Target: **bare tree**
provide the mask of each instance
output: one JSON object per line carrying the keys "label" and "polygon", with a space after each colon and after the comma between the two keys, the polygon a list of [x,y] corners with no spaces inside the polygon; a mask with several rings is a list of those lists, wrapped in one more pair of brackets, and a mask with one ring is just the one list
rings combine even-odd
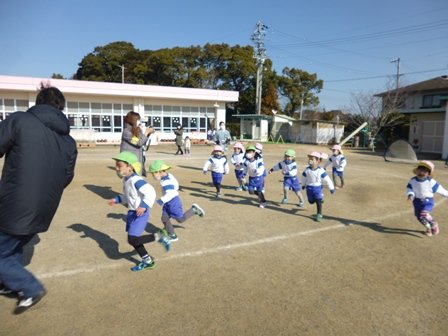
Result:
{"label": "bare tree", "polygon": [[368,94],[363,92],[353,93],[351,97],[350,116],[350,122],[351,122],[358,126],[367,121],[371,139],[375,139],[381,132],[388,128],[390,129],[396,126],[401,125],[404,121],[404,115],[399,112],[402,100],[398,91],[394,90],[392,91],[388,91],[380,95]]}

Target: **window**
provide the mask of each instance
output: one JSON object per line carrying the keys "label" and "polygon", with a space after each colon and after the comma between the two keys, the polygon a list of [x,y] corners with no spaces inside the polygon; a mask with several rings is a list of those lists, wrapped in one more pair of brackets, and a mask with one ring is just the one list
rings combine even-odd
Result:
{"label": "window", "polygon": [[423,97],[422,108],[426,108],[441,107],[440,96],[441,95],[424,95]]}

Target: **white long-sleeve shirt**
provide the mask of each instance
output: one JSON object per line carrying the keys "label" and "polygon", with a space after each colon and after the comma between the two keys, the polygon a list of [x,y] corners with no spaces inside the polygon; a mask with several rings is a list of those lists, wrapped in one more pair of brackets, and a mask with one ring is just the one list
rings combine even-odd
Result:
{"label": "white long-sleeve shirt", "polygon": [[306,187],[307,186],[321,186],[324,181],[329,188],[331,192],[334,190],[334,185],[332,181],[326,172],[323,168],[319,167],[313,170],[312,168],[308,166],[303,172],[302,175],[302,186]]}
{"label": "white long-sleeve shirt", "polygon": [[207,172],[210,166],[211,171],[214,172],[224,174],[228,174],[229,172],[229,167],[226,156],[215,157],[217,156],[211,156],[205,163],[203,168],[203,172]]}
{"label": "white long-sleeve shirt", "polygon": [[156,194],[155,190],[152,185],[151,185],[140,176],[134,173],[130,176],[123,178],[123,194],[116,197],[115,199],[116,203],[120,203],[127,204],[128,210],[135,210],[140,207],[143,207],[147,209],[152,207],[154,203],[156,198]]}
{"label": "white long-sleeve shirt", "polygon": [[423,179],[419,179],[416,175],[410,179],[407,185],[407,197],[411,196],[419,199],[432,198],[434,197],[434,193],[438,193],[445,197],[448,197],[448,191],[444,188],[435,180],[429,177]]}
{"label": "white long-sleeve shirt", "polygon": [[243,163],[245,159],[245,155],[242,151],[241,153],[233,153],[231,157],[231,163],[235,166],[235,170],[244,170]]}
{"label": "white long-sleeve shirt", "polygon": [[167,175],[161,178],[160,183],[162,188],[163,196],[156,202],[161,205],[162,205],[170,201],[174,198],[179,195],[179,184],[177,180],[172,174],[168,173]]}
{"label": "white long-sleeve shirt", "polygon": [[279,170],[281,170],[285,178],[297,177],[298,171],[297,163],[294,161],[290,161],[292,162],[288,163],[284,160],[274,165],[270,170],[271,172]]}
{"label": "white long-sleeve shirt", "polygon": [[262,176],[265,172],[265,168],[262,157],[251,161],[247,159],[243,162],[244,171],[244,175],[248,175],[250,177],[257,177]]}
{"label": "white long-sleeve shirt", "polygon": [[333,168],[340,172],[343,172],[347,163],[347,161],[344,155],[341,154],[337,155],[331,155],[326,163],[325,162],[324,169],[328,167],[326,166],[332,165]]}

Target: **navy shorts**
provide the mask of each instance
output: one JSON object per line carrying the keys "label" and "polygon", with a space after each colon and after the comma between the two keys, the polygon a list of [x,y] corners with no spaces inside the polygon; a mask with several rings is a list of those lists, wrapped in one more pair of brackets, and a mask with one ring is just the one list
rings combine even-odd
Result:
{"label": "navy shorts", "polygon": [[264,176],[259,176],[257,177],[249,177],[248,188],[249,192],[253,192],[254,190],[259,191],[264,191]]}
{"label": "navy shorts", "polygon": [[337,171],[337,169],[335,168],[332,169],[332,174],[335,175],[336,175],[342,178],[343,177],[343,173],[345,172],[341,171]]}
{"label": "navy shorts", "polygon": [[149,219],[149,215],[150,209],[147,209],[143,215],[138,217],[135,210],[129,210],[127,214],[126,221],[126,230],[130,236],[137,236],[137,237],[141,236],[145,229],[147,225]]}
{"label": "navy shorts", "polygon": [[285,189],[293,190],[295,192],[300,191],[300,183],[298,178],[296,177],[288,177],[290,178],[285,178],[283,184]]}
{"label": "navy shorts", "polygon": [[237,179],[243,179],[244,177],[244,170],[235,170],[235,175]]}
{"label": "navy shorts", "polygon": [[176,196],[171,200],[163,205],[163,206],[162,210],[163,214],[167,214],[170,218],[182,218],[184,214],[182,202],[179,196]]}
{"label": "navy shorts", "polygon": [[434,206],[434,199],[432,198],[428,198],[422,199],[414,198],[413,202],[414,208],[414,213],[417,218],[420,218],[420,214],[422,211],[430,213],[432,210]]}
{"label": "navy shorts", "polygon": [[212,172],[212,178],[213,184],[220,184],[222,183],[223,175],[222,173]]}
{"label": "navy shorts", "polygon": [[321,185],[319,186],[307,186],[306,189],[307,196],[309,203],[313,204],[317,200],[322,200],[323,198],[322,187]]}

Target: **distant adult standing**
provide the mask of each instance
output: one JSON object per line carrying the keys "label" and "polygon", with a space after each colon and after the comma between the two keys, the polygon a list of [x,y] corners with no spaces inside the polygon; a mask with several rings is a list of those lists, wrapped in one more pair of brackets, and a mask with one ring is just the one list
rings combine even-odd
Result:
{"label": "distant adult standing", "polygon": [[56,87],[42,87],[36,98],[36,105],[24,112],[13,113],[0,123],[0,156],[5,158],[0,184],[0,294],[18,294],[18,302],[14,314],[20,314],[36,304],[46,293],[45,287],[22,265],[23,247],[39,233],[47,231],[59,205],[63,191],[73,179],[77,153],[76,143],[69,134],[70,130],[69,121],[62,112],[65,106],[65,97]]}
{"label": "distant adult standing", "polygon": [[178,125],[174,132],[176,136],[175,143],[176,141],[177,150],[175,154],[176,155],[180,154],[181,155],[185,154],[184,153],[182,149],[183,141],[183,129],[181,125]]}
{"label": "distant adult standing", "polygon": [[216,132],[213,139],[217,145],[219,145],[223,147],[225,152],[227,151],[227,147],[231,140],[230,133],[225,127],[225,124],[222,120],[219,124],[219,128]]}
{"label": "distant adult standing", "polygon": [[146,128],[146,132],[143,132],[140,126],[140,122],[141,118],[139,113],[132,111],[127,113],[124,119],[124,127],[121,140],[120,152],[127,151],[134,153],[137,157],[142,165],[142,175],[146,177],[146,172],[144,167],[145,163],[145,159],[143,151],[146,144],[149,136],[153,130],[152,128]]}

